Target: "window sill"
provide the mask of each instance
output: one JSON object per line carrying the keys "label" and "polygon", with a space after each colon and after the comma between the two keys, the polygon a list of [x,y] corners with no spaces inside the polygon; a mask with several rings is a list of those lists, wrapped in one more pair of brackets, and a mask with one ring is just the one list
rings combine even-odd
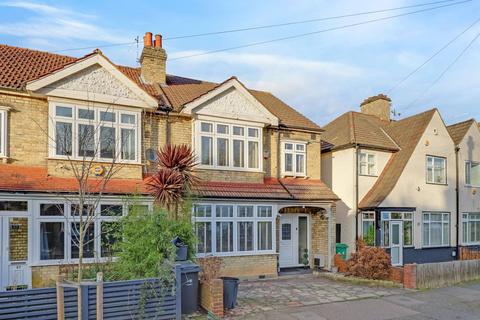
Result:
{"label": "window sill", "polygon": [[433,249],[448,248],[452,246],[448,245],[439,245],[437,246],[423,246],[419,249]]}
{"label": "window sill", "polygon": [[260,169],[237,168],[227,167],[218,167],[202,165],[198,165],[196,169],[197,170],[207,170],[220,171],[239,172],[245,172],[258,173],[265,174],[265,171],[264,171]]}
{"label": "window sill", "polygon": [[359,176],[364,177],[371,177],[378,178],[378,175],[374,175],[364,174],[359,174]]}
{"label": "window sill", "polygon": [[427,185],[433,185],[444,186],[448,186],[448,183],[440,183],[426,182]]}
{"label": "window sill", "polygon": [[86,161],[84,162],[90,163],[90,162],[95,164],[97,163],[101,164],[126,165],[142,165],[142,163],[141,162],[133,161],[129,161],[121,160],[123,161],[117,160],[119,161],[111,162],[114,160],[109,160],[95,159],[91,160],[88,158],[82,159],[84,158],[71,158],[55,156],[51,156],[47,158],[47,160],[64,161],[81,162]]}

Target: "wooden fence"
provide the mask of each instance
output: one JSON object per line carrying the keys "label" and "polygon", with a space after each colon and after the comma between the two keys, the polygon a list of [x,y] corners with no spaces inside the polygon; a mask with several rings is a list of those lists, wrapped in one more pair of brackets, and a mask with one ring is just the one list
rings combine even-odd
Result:
{"label": "wooden fence", "polygon": [[[152,279],[125,281],[104,282],[101,293],[103,296],[101,309],[105,320],[112,319],[122,320],[133,319],[181,319],[181,280],[180,268],[175,268],[175,283],[171,286],[164,285],[157,279]],[[31,320],[35,319],[42,320],[53,320],[58,319],[57,312],[57,288],[43,288],[4,292],[0,293],[0,320],[7,320],[20,319]],[[97,293],[97,285],[89,284],[81,286],[82,302],[82,320],[93,320],[103,318],[97,315],[98,306]],[[65,319],[78,319],[77,296],[77,288],[63,288],[63,307]]]}
{"label": "wooden fence", "polygon": [[457,261],[434,263],[420,264],[416,265],[416,288],[431,288],[442,287],[451,285],[462,282],[480,279],[480,260],[465,260],[463,261]]}

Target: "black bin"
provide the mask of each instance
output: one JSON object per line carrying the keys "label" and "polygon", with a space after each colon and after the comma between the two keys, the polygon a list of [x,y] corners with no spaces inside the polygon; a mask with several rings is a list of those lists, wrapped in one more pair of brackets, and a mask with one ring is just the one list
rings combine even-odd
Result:
{"label": "black bin", "polygon": [[175,237],[171,242],[175,245],[176,249],[176,261],[185,261],[187,260],[188,250],[188,246],[184,244],[184,242],[179,237]]}
{"label": "black bin", "polygon": [[228,277],[222,277],[223,283],[223,287],[224,291],[223,296],[223,300],[224,308],[227,309],[232,309],[236,306],[237,302],[237,298],[239,282],[240,282],[238,278]]}
{"label": "black bin", "polygon": [[182,314],[190,314],[195,312],[198,308],[198,297],[199,285],[198,274],[200,270],[199,266],[190,262],[180,262],[181,284],[181,306]]}

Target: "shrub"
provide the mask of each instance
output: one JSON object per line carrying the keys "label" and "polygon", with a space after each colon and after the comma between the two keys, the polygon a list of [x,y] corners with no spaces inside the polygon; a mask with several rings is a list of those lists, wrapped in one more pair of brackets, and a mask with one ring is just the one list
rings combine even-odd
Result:
{"label": "shrub", "polygon": [[365,243],[361,240],[357,241],[358,248],[357,252],[353,253],[347,263],[347,274],[368,279],[377,279],[379,280],[388,279],[390,275],[391,263],[390,257],[383,248],[365,246]]}
{"label": "shrub", "polygon": [[176,255],[176,248],[171,242],[174,237],[179,236],[188,246],[189,254],[190,258],[194,256],[195,241],[195,235],[191,221],[188,219],[172,219],[166,210],[160,208],[156,208],[151,212],[139,206],[134,206],[132,211],[126,216],[122,218],[119,236],[120,241],[115,245],[115,251],[118,258],[113,264],[113,271],[115,274],[115,278],[125,280],[129,279],[150,278],[156,278],[167,279],[171,277],[171,271],[175,261]]}
{"label": "shrub", "polygon": [[199,278],[202,283],[208,283],[215,279],[219,278],[221,269],[223,265],[223,262],[221,258],[212,256],[208,256],[206,257],[197,259],[197,264],[201,266],[201,271],[199,275]]}

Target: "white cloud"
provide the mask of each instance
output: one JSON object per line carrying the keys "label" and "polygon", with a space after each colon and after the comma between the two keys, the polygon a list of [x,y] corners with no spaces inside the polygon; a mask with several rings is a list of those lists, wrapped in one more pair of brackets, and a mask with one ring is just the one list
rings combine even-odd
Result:
{"label": "white cloud", "polygon": [[95,15],[90,15],[76,12],[71,10],[35,2],[21,1],[0,2],[0,7],[7,7],[27,10],[34,15],[25,19],[20,22],[0,22],[0,34],[9,35],[25,38],[29,43],[53,43],[47,40],[62,40],[55,45],[65,45],[65,43],[74,43],[75,40],[81,40],[90,41],[93,39],[100,42],[126,42],[125,36],[121,36],[110,30],[102,28],[92,21],[96,19]]}

